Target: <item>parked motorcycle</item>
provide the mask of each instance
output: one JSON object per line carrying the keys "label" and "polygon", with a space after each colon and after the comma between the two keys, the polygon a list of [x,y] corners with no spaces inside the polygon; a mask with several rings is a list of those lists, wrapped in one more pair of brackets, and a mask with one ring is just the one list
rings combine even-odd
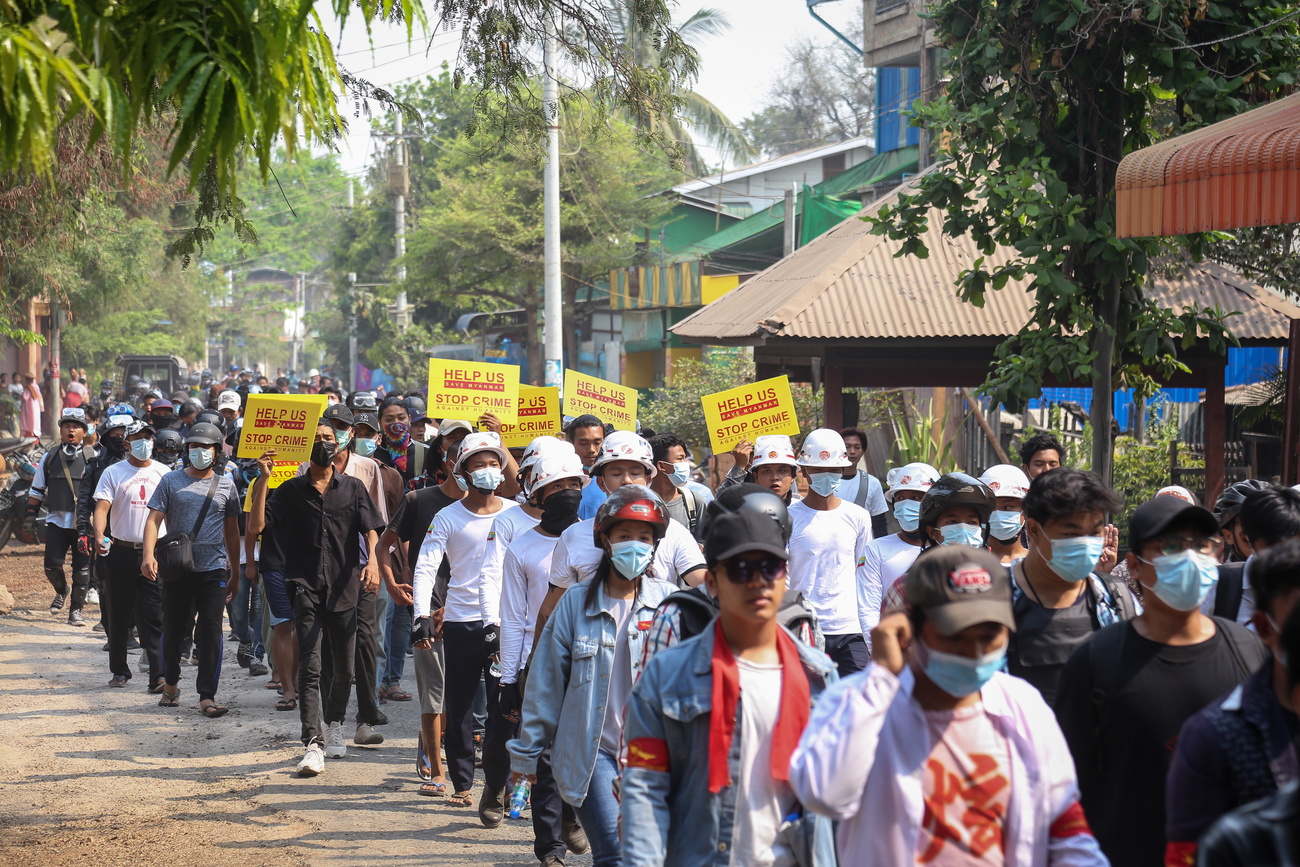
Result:
{"label": "parked motorcycle", "polygon": [[44,543],[46,532],[46,511],[43,504],[35,518],[26,516],[26,504],[31,483],[35,475],[38,462],[42,459],[43,453],[36,442],[32,441],[33,448],[12,451],[4,455],[11,473],[8,484],[0,494],[0,550],[14,537],[27,544]]}

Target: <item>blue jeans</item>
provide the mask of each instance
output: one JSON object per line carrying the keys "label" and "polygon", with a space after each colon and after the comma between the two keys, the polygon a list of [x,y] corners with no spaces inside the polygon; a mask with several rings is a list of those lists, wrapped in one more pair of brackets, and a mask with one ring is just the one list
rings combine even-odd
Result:
{"label": "blue jeans", "polygon": [[388,625],[386,656],[381,685],[386,686],[398,684],[403,676],[412,625],[412,613],[409,607],[390,602],[390,615]]}
{"label": "blue jeans", "polygon": [[585,800],[581,806],[575,809],[590,844],[594,867],[621,867],[621,844],[618,831],[619,805],[612,789],[618,773],[615,758],[602,750],[597,753],[596,763]]}
{"label": "blue jeans", "polygon": [[262,635],[262,603],[261,594],[250,592],[253,586],[242,574],[239,587],[230,609],[231,628],[242,643],[251,643],[253,657],[260,660],[265,656],[265,650]]}
{"label": "blue jeans", "polygon": [[385,676],[389,655],[390,622],[391,610],[394,606],[385,587],[381,584],[376,593],[375,614],[375,625],[376,629],[375,644],[376,661],[374,690],[377,694],[386,681]]}

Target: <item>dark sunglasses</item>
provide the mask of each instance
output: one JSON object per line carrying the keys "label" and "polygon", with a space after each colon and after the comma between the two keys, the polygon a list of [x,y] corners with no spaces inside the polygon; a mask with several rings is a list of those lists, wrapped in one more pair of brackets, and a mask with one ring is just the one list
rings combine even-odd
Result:
{"label": "dark sunglasses", "polygon": [[769,557],[759,560],[746,560],[734,559],[724,563],[725,572],[729,581],[735,584],[747,584],[751,582],[756,571],[768,583],[773,583],[786,574],[787,564],[785,560],[775,557]]}

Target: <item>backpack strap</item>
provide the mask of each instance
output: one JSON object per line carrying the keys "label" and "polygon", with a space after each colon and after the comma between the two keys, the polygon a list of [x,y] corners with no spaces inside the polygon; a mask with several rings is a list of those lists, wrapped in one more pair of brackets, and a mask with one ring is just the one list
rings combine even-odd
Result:
{"label": "backpack strap", "polygon": [[1098,771],[1105,771],[1104,735],[1109,719],[1109,710],[1112,700],[1123,684],[1122,661],[1130,627],[1127,623],[1097,633],[1087,644],[1092,687],[1089,696],[1094,708],[1094,739],[1097,749]]}
{"label": "backpack strap", "polygon": [[662,608],[670,603],[677,604],[680,616],[680,635],[682,640],[700,634],[716,616],[718,612],[717,602],[697,587],[686,590],[678,590],[665,597],[658,607]]}
{"label": "backpack strap", "polygon": [[679,490],[683,498],[687,514],[687,520],[688,528],[693,535],[698,525],[700,512],[699,508],[698,501],[692,491],[688,487],[684,487]]}
{"label": "backpack strap", "polygon": [[870,484],[866,471],[858,470],[857,475],[859,485],[853,501],[855,505],[865,508],[870,489]]}

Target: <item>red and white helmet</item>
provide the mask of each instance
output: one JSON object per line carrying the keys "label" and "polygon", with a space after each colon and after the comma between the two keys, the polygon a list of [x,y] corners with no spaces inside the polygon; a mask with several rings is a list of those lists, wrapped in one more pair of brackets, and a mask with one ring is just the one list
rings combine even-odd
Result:
{"label": "red and white helmet", "polygon": [[575,454],[575,450],[572,444],[566,440],[547,435],[538,437],[531,441],[524,450],[519,465],[521,470],[526,470],[542,459],[552,455]]}
{"label": "red and white helmet", "polygon": [[842,469],[851,467],[843,437],[835,430],[822,428],[813,431],[807,435],[802,444],[798,460],[800,466],[811,468]]}
{"label": "red and white helmet", "polygon": [[627,520],[644,522],[651,525],[656,544],[666,535],[669,518],[666,507],[660,497],[647,486],[629,484],[621,487],[609,495],[599,508],[593,524],[593,542],[598,549],[603,548],[602,536],[617,522]]}
{"label": "red and white helmet", "polygon": [[494,432],[475,432],[465,437],[461,442],[460,453],[455,468],[457,473],[470,456],[476,453],[486,451],[496,455],[501,468],[505,468],[509,461],[509,453],[502,447],[499,435]]}
{"label": "red and white helmet", "polygon": [[935,467],[922,462],[915,462],[899,467],[895,467],[889,470],[886,476],[886,480],[889,487],[885,494],[886,500],[892,504],[898,491],[914,491],[925,494],[941,475]]}
{"label": "red and white helmet", "polygon": [[649,479],[656,475],[652,449],[646,440],[633,432],[625,431],[615,431],[604,439],[600,452],[591,469],[592,477],[597,476],[603,465],[617,461],[630,461],[642,464],[647,470]]}
{"label": "red and white helmet", "polygon": [[978,479],[991,489],[996,497],[1008,497],[1024,499],[1027,494],[1030,482],[1026,474],[1018,467],[1007,464],[1000,464],[988,468]]}
{"label": "red and white helmet", "polygon": [[783,435],[766,435],[755,438],[751,469],[770,464],[788,465],[793,468],[799,466],[795,451],[789,436]]}
{"label": "red and white helmet", "polygon": [[585,482],[586,476],[580,457],[571,451],[569,453],[549,454],[534,462],[525,487],[525,495],[531,499],[534,493],[554,482],[572,478]]}

